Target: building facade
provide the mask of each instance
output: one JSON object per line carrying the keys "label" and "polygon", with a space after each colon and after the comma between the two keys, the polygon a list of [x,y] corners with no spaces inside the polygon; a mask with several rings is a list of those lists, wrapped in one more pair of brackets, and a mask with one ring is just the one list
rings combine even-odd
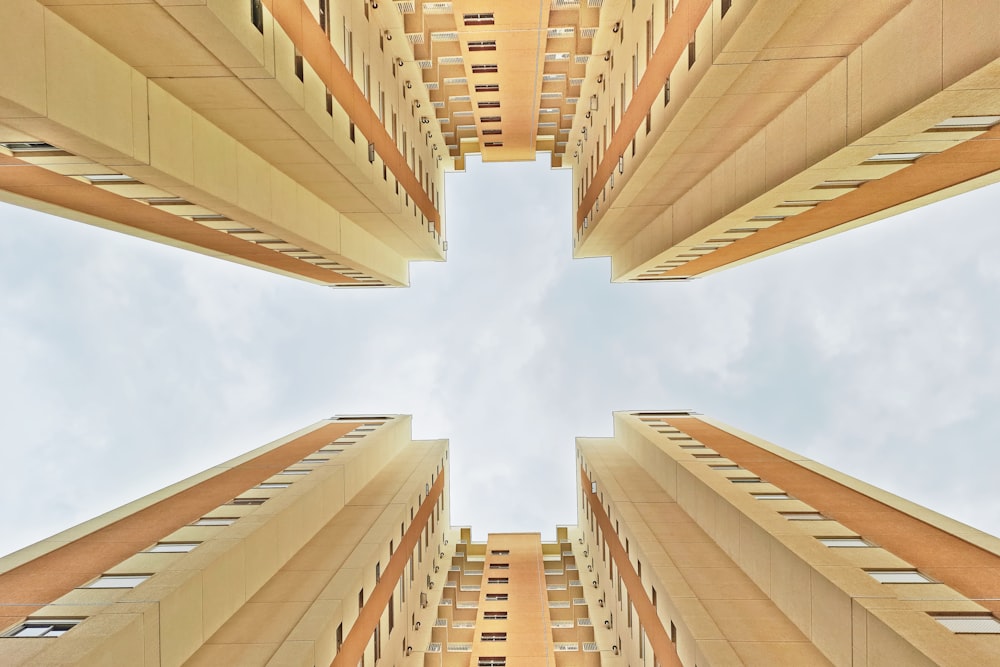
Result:
{"label": "building facade", "polygon": [[0,662],[6,665],[407,665],[463,667],[575,666],[816,665],[987,665],[1000,655],[1000,540],[700,415],[674,411],[616,413],[614,437],[577,439],[579,525],[556,527],[556,541],[544,542],[538,533],[490,534],[485,542],[473,541],[471,528],[450,525],[447,441],[413,441],[408,416],[332,417],[0,560]]}
{"label": "building facade", "polygon": [[616,413],[614,438],[578,438],[579,520],[586,550],[579,566],[586,566],[627,664],[738,665],[992,665],[1000,654],[1000,578],[1000,540],[817,463],[705,417],[684,411]]}
{"label": "building facade", "polygon": [[98,664],[133,665],[306,665],[400,663],[422,620],[428,637],[434,620],[425,595],[436,580],[442,584],[447,571],[436,572],[449,524],[447,442],[411,440],[409,417],[365,416],[328,419],[0,560],[1,662],[6,665]]}
{"label": "building facade", "polygon": [[552,167],[573,169],[573,238],[576,257],[610,256],[615,281],[676,280],[699,276],[997,181],[1000,173],[1000,5],[994,0],[902,0],[845,4],[752,0],[545,0],[540,3],[389,0],[217,0],[78,3],[61,0],[9,0],[0,5],[0,195],[8,201],[334,287],[407,285],[409,262],[445,259],[443,176],[474,152],[487,161],[533,160],[539,151],[550,153]]}

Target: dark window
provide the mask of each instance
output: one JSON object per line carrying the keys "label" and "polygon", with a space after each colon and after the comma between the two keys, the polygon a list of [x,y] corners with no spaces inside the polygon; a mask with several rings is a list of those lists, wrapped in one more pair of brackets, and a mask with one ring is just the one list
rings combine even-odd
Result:
{"label": "dark window", "polygon": [[259,32],[263,33],[263,9],[261,0],[251,0],[250,4],[251,22]]}
{"label": "dark window", "polygon": [[479,119],[481,123],[488,123],[501,122],[501,116],[483,116]]}
{"label": "dark window", "polygon": [[496,44],[495,40],[481,40],[479,41],[470,41],[468,44],[469,51],[496,51]]}
{"label": "dark window", "polygon": [[261,505],[268,499],[264,498],[235,498],[228,504],[233,505]]}
{"label": "dark window", "polygon": [[732,6],[732,0],[721,0],[721,17],[724,17],[729,10]]}
{"label": "dark window", "polygon": [[487,25],[493,25],[495,22],[493,12],[481,12],[479,13],[467,13],[463,15],[464,25],[468,26]]}
{"label": "dark window", "polygon": [[475,84],[475,92],[499,92],[499,84]]}
{"label": "dark window", "polygon": [[509,599],[509,595],[506,593],[486,593],[486,601],[506,601]]}
{"label": "dark window", "polygon": [[507,632],[483,632],[481,635],[481,640],[494,642],[507,640]]}
{"label": "dark window", "polygon": [[489,566],[490,569],[509,569],[510,566],[509,563],[491,563]]}
{"label": "dark window", "polygon": [[483,101],[478,103],[478,108],[482,109],[487,108],[500,108],[500,101]]}
{"label": "dark window", "polygon": [[689,70],[695,64],[696,58],[696,45],[695,38],[694,35],[688,45],[688,62]]}
{"label": "dark window", "polygon": [[498,135],[502,134],[502,130],[498,128],[494,128],[496,129],[483,129],[482,134],[485,135]]}
{"label": "dark window", "polygon": [[471,68],[474,74],[493,73],[498,73],[498,68],[496,64],[473,64]]}
{"label": "dark window", "polygon": [[484,619],[489,620],[506,620],[508,616],[508,611],[484,611]]}

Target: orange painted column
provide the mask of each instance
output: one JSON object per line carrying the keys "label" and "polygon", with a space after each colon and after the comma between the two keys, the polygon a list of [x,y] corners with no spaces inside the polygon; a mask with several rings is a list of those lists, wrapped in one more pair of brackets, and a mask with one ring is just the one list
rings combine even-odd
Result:
{"label": "orange painted column", "polygon": [[160,501],[8,571],[0,575],[0,630],[19,622],[35,611],[102,574],[114,566],[182,527],[187,525],[319,449],[329,442],[349,432],[356,426],[352,423],[331,423]]}
{"label": "orange painted column", "polygon": [[197,223],[138,201],[117,195],[95,186],[12,157],[0,155],[0,189],[32,199],[80,213],[93,216],[137,230],[304,277],[327,283],[353,283],[357,281],[335,272]]}
{"label": "orange painted column", "polygon": [[926,574],[995,612],[1000,612],[1000,557],[959,537],[764,449],[728,432],[692,417],[670,417],[669,423],[762,479],[778,487],[867,539],[891,552]]}
{"label": "orange painted column", "polygon": [[863,184],[855,190],[820,204],[809,210],[787,218],[771,226],[678,267],[656,275],[697,275],[784,245],[911,201],[995,171],[1000,170],[1000,125],[975,138],[938,153],[924,156],[906,168],[874,181]]}
{"label": "orange painted column", "polygon": [[445,474],[443,470],[438,476],[405,533],[398,548],[391,557],[380,579],[362,608],[357,619],[345,639],[339,652],[331,663],[332,667],[355,667],[359,665],[365,650],[375,631],[399,581],[403,577],[406,564],[411,557],[424,529],[427,525],[437,503],[443,492],[445,481]]}
{"label": "orange painted column", "polygon": [[576,222],[577,230],[582,228],[583,220],[593,208],[605,185],[618,165],[619,157],[625,153],[653,105],[658,98],[669,75],[686,49],[699,23],[712,6],[712,0],[684,0],[678,7],[667,24],[663,34],[627,107],[623,112],[618,129],[614,131],[608,146],[578,209]]}
{"label": "orange painted column", "polygon": [[351,120],[374,145],[376,152],[429,221],[433,223],[437,232],[441,233],[439,213],[389,134],[340,57],[334,49],[327,35],[309,11],[304,0],[262,0],[265,6],[302,55],[347,113]]}
{"label": "orange painted column", "polygon": [[641,579],[633,568],[630,560],[597,494],[592,491],[592,483],[585,469],[581,466],[581,482],[586,497],[607,544],[612,561],[617,567],[627,591],[631,602],[635,607],[640,623],[646,632],[654,653],[655,663],[661,667],[683,667],[674,646],[643,586]]}

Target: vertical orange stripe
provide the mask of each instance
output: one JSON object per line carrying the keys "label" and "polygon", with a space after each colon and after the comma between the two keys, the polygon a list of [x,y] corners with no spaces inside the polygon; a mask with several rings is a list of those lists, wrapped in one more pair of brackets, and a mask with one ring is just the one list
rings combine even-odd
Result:
{"label": "vertical orange stripe", "polygon": [[352,430],[355,424],[332,423],[311,432],[125,517],[0,575],[0,629],[21,621],[25,617],[99,575],[160,539],[186,525],[312,453],[328,442]]}
{"label": "vertical orange stripe", "polygon": [[[619,157],[623,155],[658,97],[668,77],[686,48],[698,25],[712,6],[712,0],[684,0],[671,17],[627,108],[623,111],[618,130],[612,129],[612,137],[578,210],[576,223],[578,231],[582,226],[584,217],[588,216],[613,172],[617,168]],[[594,141],[601,141],[601,137],[594,137]],[[610,96],[614,99],[614,90]]]}
{"label": "vertical orange stripe", "polygon": [[893,553],[918,569],[995,612],[1000,612],[1000,557],[959,537],[755,445],[699,419],[670,417],[669,423],[766,481],[778,487],[867,539]]}
{"label": "vertical orange stripe", "polygon": [[[357,619],[346,637],[340,650],[331,663],[332,667],[355,667],[359,664],[380,620],[399,581],[403,576],[406,564],[413,555],[414,550],[444,489],[445,473],[442,469],[400,543],[399,547],[391,557],[379,581],[361,610]],[[388,633],[381,639],[387,644]]]}
{"label": "vertical orange stripe", "polygon": [[674,276],[689,276],[701,274],[834,228],[839,226],[937,192],[1000,169],[1000,125],[974,139],[962,143],[936,154],[924,156],[906,168],[861,186],[834,199],[824,202],[809,210],[790,217],[727,246],[657,275]]}
{"label": "vertical orange stripe", "polygon": [[581,481],[586,498],[601,530],[608,547],[612,561],[616,565],[638,615],[639,621],[646,632],[654,653],[655,663],[662,667],[683,667],[674,646],[646,592],[640,578],[633,568],[629,558],[597,495],[592,490],[592,482],[581,465]]}
{"label": "vertical orange stripe", "polygon": [[432,222],[440,235],[441,230],[439,213],[397,147],[342,60],[335,51],[327,35],[312,16],[303,0],[262,0],[264,5],[349,116],[352,121],[375,146],[375,150],[428,220]]}
{"label": "vertical orange stripe", "polygon": [[135,230],[152,234],[289,273],[330,284],[356,283],[357,281],[335,272],[197,223],[138,201],[121,196],[83,182],[25,162],[16,158],[0,155],[0,189],[35,200],[87,215],[91,215]]}

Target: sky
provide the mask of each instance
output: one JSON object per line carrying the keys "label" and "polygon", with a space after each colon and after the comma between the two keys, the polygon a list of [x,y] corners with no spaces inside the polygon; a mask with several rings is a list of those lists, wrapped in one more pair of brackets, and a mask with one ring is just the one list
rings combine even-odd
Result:
{"label": "sky", "polygon": [[445,188],[449,249],[448,263],[412,263],[410,289],[331,289],[0,203],[0,459],[7,474],[0,490],[0,555],[15,550],[338,412],[412,414],[416,437],[450,439],[452,523],[472,526],[475,540],[489,532],[540,531],[550,539],[556,524],[575,524],[574,437],[611,436],[613,410],[691,408],[994,534],[1000,534],[1000,501],[995,472],[1000,466],[1000,263],[1000,185],[983,189],[708,277],[683,283],[611,284],[609,259],[571,260],[570,173],[549,170],[547,158],[537,163],[469,164],[466,173],[448,174]]}

